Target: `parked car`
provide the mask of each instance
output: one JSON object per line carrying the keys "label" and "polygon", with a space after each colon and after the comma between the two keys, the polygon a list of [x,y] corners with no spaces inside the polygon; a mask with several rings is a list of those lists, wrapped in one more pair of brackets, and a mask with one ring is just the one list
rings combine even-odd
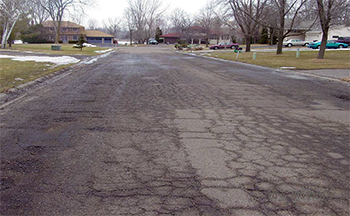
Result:
{"label": "parked car", "polygon": [[298,46],[306,46],[310,44],[308,41],[304,41],[299,39],[290,39],[288,40],[283,42],[283,45],[287,47]]}
{"label": "parked car", "polygon": [[216,45],[213,45],[208,48],[212,49],[216,49],[214,50],[221,49],[229,48],[232,49],[239,49],[239,44],[230,42],[223,42]]}
{"label": "parked car", "polygon": [[[328,40],[326,46],[326,48],[346,48],[350,45],[343,43],[339,43],[334,40]],[[308,45],[309,48],[318,49],[319,49],[321,45],[321,41],[316,41],[318,42],[313,42]]]}
{"label": "parked car", "polygon": [[337,38],[336,42],[341,43],[345,43],[349,45],[350,45],[350,37],[338,37],[338,40]]}
{"label": "parked car", "polygon": [[148,44],[151,44],[158,45],[158,42],[155,40],[149,40]]}
{"label": "parked car", "polygon": [[23,44],[23,41],[21,40],[15,40],[14,39],[13,44]]}

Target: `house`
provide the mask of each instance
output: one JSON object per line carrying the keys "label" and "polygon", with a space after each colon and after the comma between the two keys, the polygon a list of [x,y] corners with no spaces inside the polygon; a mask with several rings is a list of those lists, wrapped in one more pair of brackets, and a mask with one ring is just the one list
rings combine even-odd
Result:
{"label": "house", "polygon": [[[163,38],[164,43],[174,44],[179,42],[180,40],[186,42],[186,43],[197,44],[202,44],[206,43],[207,35],[205,32],[205,29],[199,26],[192,26],[182,31],[184,32],[171,33],[159,36],[162,40]],[[226,34],[220,31],[210,31],[209,38],[209,44],[216,44],[222,42],[229,42],[230,38],[229,34]]]}
{"label": "house", "polygon": [[[328,36],[328,40],[337,40],[339,36],[340,37],[350,37],[350,26],[340,25],[338,26],[334,26],[329,29]],[[318,29],[320,28],[315,28],[305,33],[305,40],[308,41],[321,40],[322,38],[322,30]]]}
{"label": "house", "polygon": [[[295,25],[293,29],[290,33],[285,40],[294,39],[299,39],[304,41],[308,41],[310,42],[323,39],[322,38],[322,31],[320,25],[316,23],[313,26],[313,22],[309,21],[303,21]],[[343,36],[350,36],[350,26],[342,25],[337,25],[339,26],[334,26],[329,29],[328,36],[328,40],[336,40],[338,37]],[[289,20],[286,21],[286,26],[288,26]]]}
{"label": "house", "polygon": [[168,33],[170,34],[160,35],[160,39],[163,39],[163,42],[166,43],[173,44],[178,43],[178,41],[185,37],[185,35],[181,33]]}
{"label": "house", "polygon": [[[60,34],[60,38],[58,39],[64,43],[68,43],[70,41],[78,41],[79,37],[81,34],[85,35],[85,27],[82,26],[69,21],[61,21]],[[54,41],[55,35],[54,26],[54,22],[52,21],[46,21],[41,25],[43,25],[45,34],[48,41]]]}
{"label": "house", "polygon": [[86,39],[88,43],[95,44],[113,44],[114,42],[114,36],[100,31],[94,30],[86,30]]}

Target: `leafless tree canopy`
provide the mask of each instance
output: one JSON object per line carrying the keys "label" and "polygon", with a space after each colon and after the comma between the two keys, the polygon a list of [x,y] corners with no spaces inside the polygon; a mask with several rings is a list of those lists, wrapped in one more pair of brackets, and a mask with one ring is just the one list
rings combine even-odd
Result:
{"label": "leafless tree canopy", "polygon": [[155,35],[157,20],[164,11],[162,8],[162,3],[158,0],[128,0],[128,7],[125,11],[125,17],[128,23],[129,30],[134,32],[134,37],[138,42],[143,43],[153,36]]}
{"label": "leafless tree canopy", "polygon": [[31,16],[32,20],[34,23],[35,24],[41,24],[45,21],[50,17],[49,13],[43,8],[40,2],[42,0],[33,0],[28,2],[29,9]]}
{"label": "leafless tree canopy", "polygon": [[210,35],[211,32],[214,28],[215,24],[218,24],[217,19],[215,18],[217,18],[213,10],[212,5],[208,3],[205,7],[202,8],[196,18],[196,23],[197,21],[198,25],[202,27],[205,33],[206,44],[208,47],[209,43]]}
{"label": "leafless tree canopy", "polygon": [[177,32],[183,32],[189,27],[194,24],[194,19],[186,12],[183,9],[177,8],[175,9],[174,9],[170,15],[170,18],[172,31]]}
{"label": "leafless tree canopy", "polygon": [[89,19],[87,25],[87,29],[91,30],[95,30],[98,29],[98,21],[95,19]]}
{"label": "leafless tree canopy", "polygon": [[119,18],[108,18],[108,20],[103,22],[104,28],[107,32],[108,33],[116,37],[118,37],[118,33],[120,32],[121,28],[121,24],[122,20]]}

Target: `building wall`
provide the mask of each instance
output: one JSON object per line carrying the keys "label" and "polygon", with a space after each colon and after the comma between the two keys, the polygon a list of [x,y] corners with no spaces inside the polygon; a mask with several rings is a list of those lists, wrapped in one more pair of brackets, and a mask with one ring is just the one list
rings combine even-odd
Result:
{"label": "building wall", "polygon": [[113,40],[112,38],[96,37],[85,37],[87,38],[87,42],[93,44],[113,44]]}
{"label": "building wall", "polygon": [[180,38],[174,37],[168,37],[164,38],[164,43],[174,44],[178,42],[176,41]]}
{"label": "building wall", "polygon": [[346,37],[350,37],[350,27],[342,26],[341,27],[333,28],[329,31],[328,38],[330,40],[334,40],[341,36]]}
{"label": "building wall", "polygon": [[[329,30],[328,35],[328,40],[336,40],[338,37],[343,36],[343,37],[350,36],[350,27],[342,26],[338,26],[340,27],[335,27]],[[311,32],[306,32],[306,40],[308,41],[321,40],[322,38],[322,31],[309,31]]]}
{"label": "building wall", "polygon": [[305,39],[305,35],[290,35],[292,36],[288,36],[285,40],[285,41],[291,39],[296,39],[303,40],[304,41]]}
{"label": "building wall", "polygon": [[[67,43],[70,41],[76,41],[80,38],[78,37],[85,32],[85,28],[83,27],[62,27],[60,30],[60,39],[58,40],[64,41],[62,42]],[[44,30],[47,36],[46,40],[47,39],[49,41],[54,41],[55,34],[54,29],[53,27],[44,27]]]}

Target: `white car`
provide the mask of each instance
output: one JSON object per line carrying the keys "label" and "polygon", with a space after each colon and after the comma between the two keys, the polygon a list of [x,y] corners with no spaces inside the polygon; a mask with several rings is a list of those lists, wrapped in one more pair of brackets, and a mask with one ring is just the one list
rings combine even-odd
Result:
{"label": "white car", "polygon": [[23,41],[21,40],[14,40],[13,44],[23,44]]}
{"label": "white car", "polygon": [[283,45],[287,47],[298,46],[305,46],[309,45],[309,42],[300,40],[301,39],[290,39],[288,40],[283,42]]}

